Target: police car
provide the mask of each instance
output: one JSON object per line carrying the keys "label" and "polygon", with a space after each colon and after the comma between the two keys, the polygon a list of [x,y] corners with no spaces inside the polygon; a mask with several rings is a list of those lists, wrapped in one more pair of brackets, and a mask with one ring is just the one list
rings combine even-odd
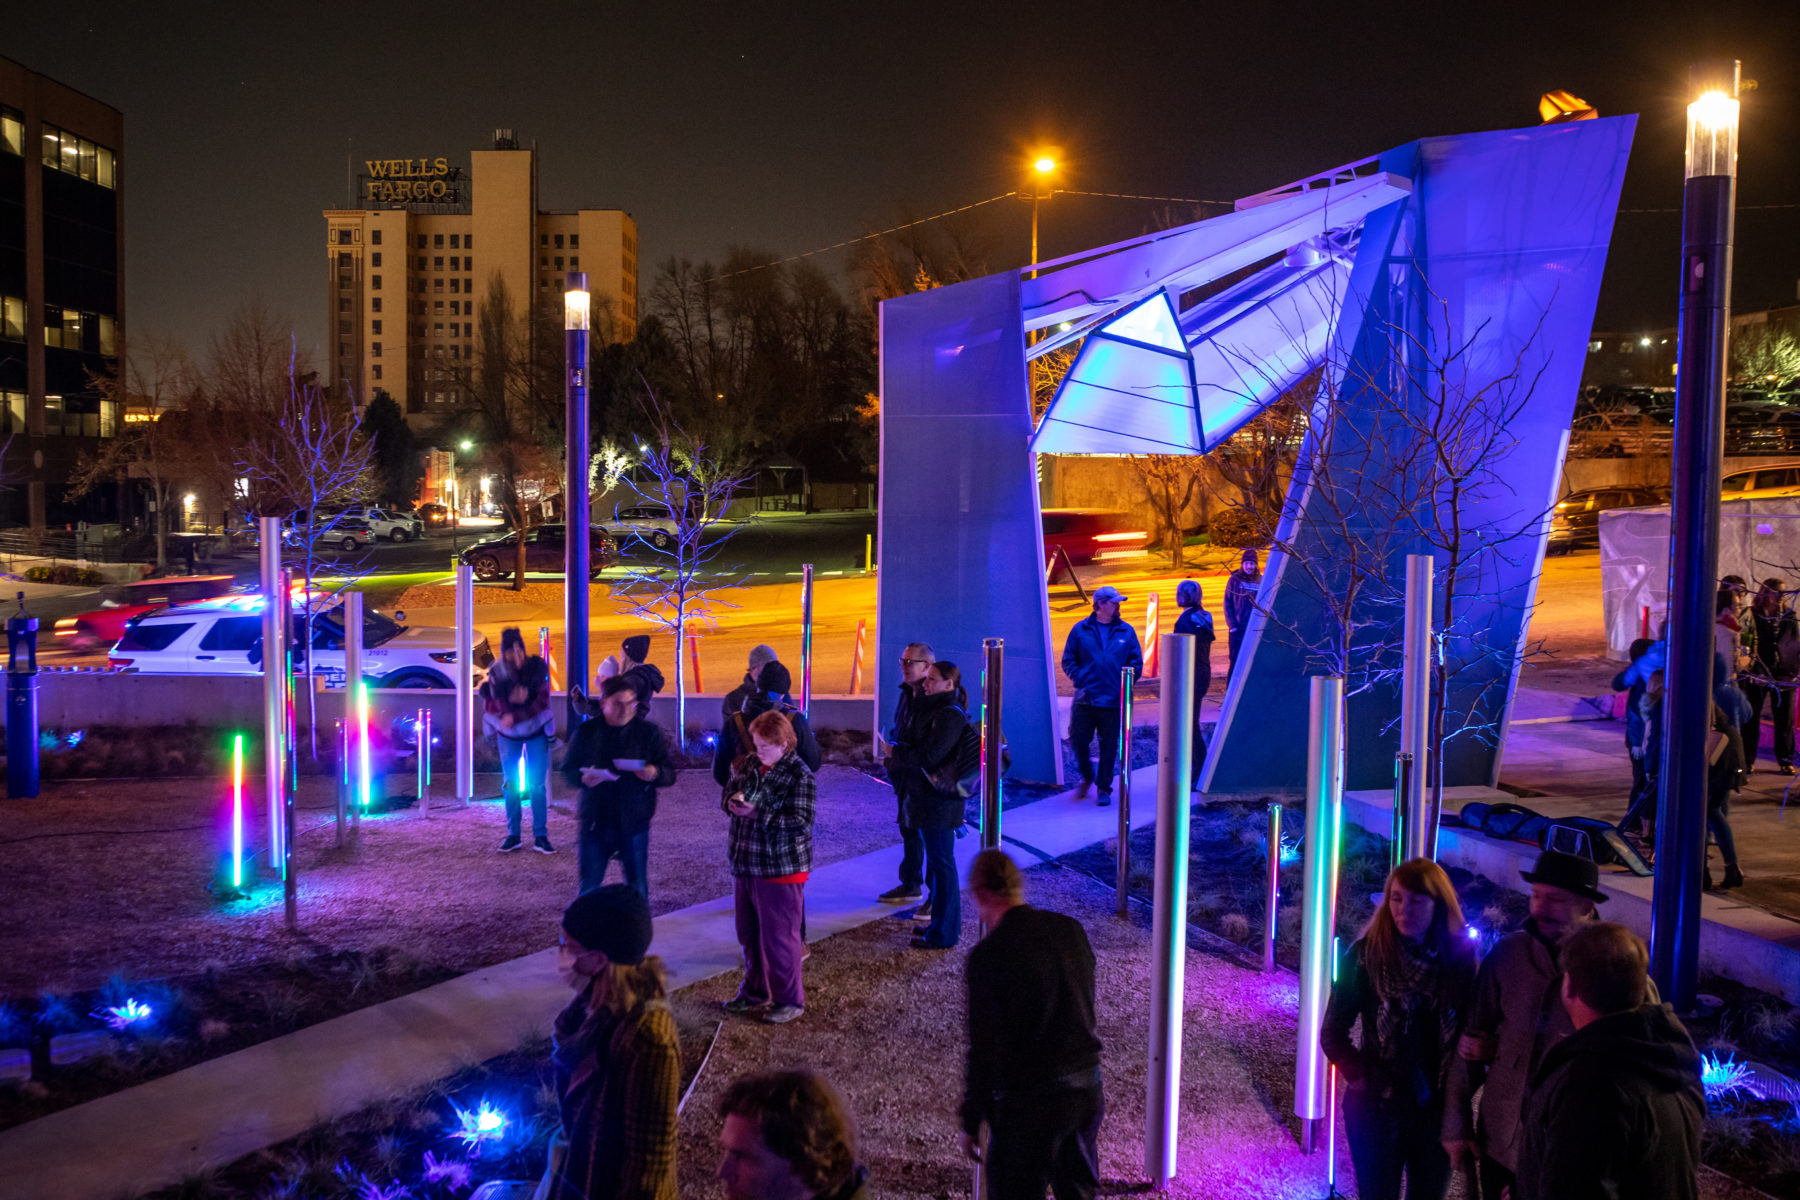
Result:
{"label": "police car", "polygon": [[[120,671],[147,674],[254,675],[262,673],[262,595],[245,594],[160,608],[132,620],[109,654],[109,664]],[[452,688],[456,654],[454,630],[440,627],[408,626],[373,609],[364,608],[362,666],[363,679],[382,688]],[[346,675],[342,609],[336,606],[314,613],[310,638],[302,645],[304,614],[295,603],[290,620],[296,672],[304,669],[304,654],[311,652],[314,676],[324,678],[328,687],[343,687]],[[494,658],[485,637],[477,639],[473,654],[478,681]]]}

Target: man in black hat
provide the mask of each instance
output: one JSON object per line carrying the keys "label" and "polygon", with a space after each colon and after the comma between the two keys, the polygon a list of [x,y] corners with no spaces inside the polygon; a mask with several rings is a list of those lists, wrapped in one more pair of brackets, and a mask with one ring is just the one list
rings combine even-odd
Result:
{"label": "man in black hat", "polygon": [[[1547,1051],[1576,1030],[1562,996],[1560,947],[1567,935],[1596,919],[1596,905],[1608,899],[1599,887],[1596,864],[1585,857],[1545,850],[1538,856],[1534,869],[1520,874],[1531,887],[1530,914],[1522,929],[1500,939],[1481,964],[1458,1052],[1449,1074],[1442,1139],[1454,1165],[1465,1170],[1472,1155],[1478,1156],[1482,1195],[1496,1197],[1513,1181],[1521,1150],[1522,1108],[1529,1079]],[[1470,1115],[1476,1089],[1482,1089],[1479,1124]]]}

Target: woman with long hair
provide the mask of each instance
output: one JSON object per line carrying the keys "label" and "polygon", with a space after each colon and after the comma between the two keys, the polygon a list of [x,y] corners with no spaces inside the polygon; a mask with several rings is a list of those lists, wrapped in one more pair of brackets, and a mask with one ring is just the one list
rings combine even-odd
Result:
{"label": "woman with long hair", "polygon": [[946,949],[958,944],[961,930],[960,887],[954,857],[955,833],[965,820],[965,800],[959,787],[964,731],[971,725],[966,710],[968,700],[957,664],[939,659],[928,668],[913,704],[908,742],[894,750],[894,764],[906,784],[901,799],[901,824],[919,831],[925,847],[927,884],[930,890],[929,925],[909,942],[914,949]]}
{"label": "woman with long hair", "polygon": [[651,1200],[673,1200],[676,1196],[676,1118],[681,1069],[678,1033],[666,1000],[666,974],[661,958],[646,955],[653,935],[648,902],[631,886],[613,883],[582,894],[565,911],[558,946],[558,974],[577,994],[554,1022],[553,1054],[563,1131],[552,1143],[541,1196],[549,1200],[584,1200],[601,1196]]}
{"label": "woman with long hair", "polygon": [[1176,590],[1176,601],[1181,610],[1172,632],[1195,637],[1194,735],[1192,759],[1192,786],[1196,789],[1208,750],[1202,729],[1202,701],[1210,690],[1211,673],[1210,654],[1216,636],[1212,618],[1203,605],[1203,591],[1195,579],[1181,581]]}
{"label": "woman with long hair", "polygon": [[[1390,873],[1381,901],[1360,938],[1342,955],[1321,1029],[1321,1047],[1348,1083],[1344,1100],[1345,1127],[1362,1200],[1400,1200],[1404,1176],[1406,1200],[1440,1200],[1447,1192],[1452,1166],[1440,1139],[1447,1073],[1457,1049],[1459,1025],[1471,995],[1477,962],[1454,889],[1442,867],[1421,857],[1401,864]],[[1350,1035],[1360,1023],[1359,1039]]]}

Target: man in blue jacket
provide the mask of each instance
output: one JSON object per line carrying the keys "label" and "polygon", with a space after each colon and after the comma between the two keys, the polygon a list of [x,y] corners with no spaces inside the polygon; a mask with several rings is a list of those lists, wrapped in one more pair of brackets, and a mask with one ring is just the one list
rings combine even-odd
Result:
{"label": "man in blue jacket", "polygon": [[1119,709],[1122,669],[1130,667],[1136,677],[1142,675],[1143,659],[1137,633],[1118,616],[1123,595],[1115,587],[1103,586],[1095,591],[1092,614],[1071,628],[1062,657],[1062,669],[1076,689],[1070,715],[1069,737],[1082,779],[1076,798],[1086,798],[1097,779],[1089,747],[1096,734],[1099,738],[1098,805],[1110,805],[1119,738]]}

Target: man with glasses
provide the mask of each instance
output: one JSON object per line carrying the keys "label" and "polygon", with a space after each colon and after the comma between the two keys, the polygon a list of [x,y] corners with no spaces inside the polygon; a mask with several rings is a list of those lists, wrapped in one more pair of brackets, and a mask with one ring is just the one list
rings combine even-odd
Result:
{"label": "man with glasses", "polygon": [[[922,833],[904,824],[904,793],[908,784],[904,773],[895,773],[893,747],[907,745],[910,738],[915,701],[929,668],[935,661],[935,655],[929,644],[913,643],[906,646],[900,658],[901,678],[893,723],[881,739],[885,744],[883,760],[896,794],[897,816],[903,843],[903,856],[899,870],[899,884],[878,896],[883,903],[904,904],[920,899],[923,893],[925,849]],[[916,916],[929,916],[928,903],[921,906]]]}

